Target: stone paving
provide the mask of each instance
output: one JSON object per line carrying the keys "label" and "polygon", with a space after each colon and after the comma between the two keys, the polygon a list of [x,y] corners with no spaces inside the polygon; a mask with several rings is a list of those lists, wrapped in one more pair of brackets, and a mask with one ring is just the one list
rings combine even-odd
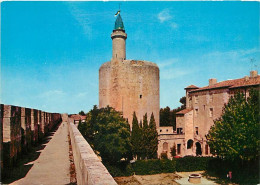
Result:
{"label": "stone paving", "polygon": [[[193,183],[191,183],[188,181],[189,177],[189,175],[195,173],[200,174],[204,172],[202,171],[197,171],[193,172],[176,172],[178,173],[175,173],[183,178],[177,179],[174,180],[181,185],[193,185]],[[203,177],[201,177],[201,183],[197,184],[200,185],[198,184],[205,185],[218,185],[212,181],[209,180]]]}
{"label": "stone paving", "polygon": [[24,178],[21,179],[12,183],[12,185],[55,185],[70,184],[70,167],[69,154],[68,131],[68,126],[67,122],[62,122],[58,129],[52,137],[52,139],[48,142],[46,147],[42,150],[40,155],[38,159],[29,164],[33,164],[33,166]]}

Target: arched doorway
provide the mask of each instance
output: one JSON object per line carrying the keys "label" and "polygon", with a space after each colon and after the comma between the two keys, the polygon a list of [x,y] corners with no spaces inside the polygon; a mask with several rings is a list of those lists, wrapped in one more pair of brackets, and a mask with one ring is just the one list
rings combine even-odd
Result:
{"label": "arched doorway", "polygon": [[189,139],[187,143],[187,149],[191,149],[193,146],[193,140],[191,139]]}
{"label": "arched doorway", "polygon": [[196,142],[196,153],[197,157],[198,155],[202,155],[201,144],[198,142]]}

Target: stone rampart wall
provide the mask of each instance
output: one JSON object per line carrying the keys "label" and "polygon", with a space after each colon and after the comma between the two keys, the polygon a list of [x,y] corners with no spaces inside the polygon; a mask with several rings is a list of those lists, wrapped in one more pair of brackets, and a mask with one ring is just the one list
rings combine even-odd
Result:
{"label": "stone rampart wall", "polygon": [[109,184],[113,185],[117,184],[113,178],[109,173],[105,167],[84,138],[74,124],[72,120],[68,123],[69,125],[69,130],[72,148],[77,177],[77,184],[82,185],[88,184],[89,185],[97,185],[101,184],[104,185]]}
{"label": "stone rampart wall", "polygon": [[[46,135],[48,131],[52,130],[54,126],[58,124],[61,120],[61,115],[57,113],[49,113],[34,109],[27,108],[9,105],[5,105],[1,104],[0,119],[1,124],[0,131],[1,135],[1,139],[0,143],[1,143],[0,149],[1,157],[1,171],[5,171],[12,168],[20,157],[22,152],[25,153],[29,151],[33,145],[37,145],[40,140]],[[46,122],[43,120],[48,120]]]}

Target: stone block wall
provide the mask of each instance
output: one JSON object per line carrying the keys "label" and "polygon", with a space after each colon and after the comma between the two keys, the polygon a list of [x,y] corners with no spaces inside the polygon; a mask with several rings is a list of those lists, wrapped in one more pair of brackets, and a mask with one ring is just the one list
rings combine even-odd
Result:
{"label": "stone block wall", "polygon": [[72,148],[75,167],[76,168],[77,184],[82,185],[88,184],[89,185],[99,185],[104,184],[111,185],[115,185],[117,184],[113,178],[109,173],[105,167],[84,138],[76,127],[74,123],[74,121],[69,121],[69,131],[71,142]]}
{"label": "stone block wall", "polygon": [[108,105],[114,108],[118,111],[123,112],[123,117],[128,119],[131,128],[132,126],[133,112],[135,111],[137,117],[139,122],[143,119],[143,116],[147,113],[149,122],[152,112],[154,116],[157,128],[159,127],[159,113],[160,109],[159,88],[159,70],[158,66],[154,63],[146,61],[132,60],[125,60],[121,61],[113,60],[111,62],[107,62],[102,65],[99,70],[99,108],[105,107]]}
{"label": "stone block wall", "polygon": [[17,159],[21,153],[21,107],[12,106],[8,105],[4,105],[3,112],[3,163],[4,167],[8,167],[12,166]]}
{"label": "stone block wall", "polygon": [[[47,132],[45,131],[51,130],[55,126],[61,121],[61,115],[56,113],[46,113],[39,110],[21,107],[9,105],[5,105],[1,104],[0,121],[1,122],[0,126],[1,140],[0,144],[1,154],[1,171],[4,170],[11,169],[20,157],[22,152],[28,152],[33,145],[37,145],[40,139],[42,139]],[[43,120],[47,120],[46,116],[53,117],[53,119],[49,119],[49,128],[44,130],[46,122],[41,121]]]}

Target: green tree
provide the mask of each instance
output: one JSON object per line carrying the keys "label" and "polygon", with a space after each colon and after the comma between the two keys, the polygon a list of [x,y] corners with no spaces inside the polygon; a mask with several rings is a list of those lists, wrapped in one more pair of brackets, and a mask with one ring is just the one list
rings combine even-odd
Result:
{"label": "green tree", "polygon": [[170,152],[172,157],[175,157],[176,155],[176,144],[174,143],[173,147],[172,147]]}
{"label": "green tree", "polygon": [[156,124],[153,113],[152,112],[150,119],[148,130],[148,136],[147,140],[148,140],[150,144],[149,145],[147,148],[148,148],[147,152],[147,156],[149,159],[156,158],[157,158],[158,142],[158,134],[156,128]]}
{"label": "green tree", "polygon": [[182,98],[181,97],[179,101],[182,105],[181,106],[181,109],[185,109],[186,107],[186,97],[184,96]]}
{"label": "green tree", "polygon": [[123,158],[127,159],[127,160],[131,159],[132,153],[131,155],[130,132],[130,128],[126,120],[122,116],[122,114],[111,107],[108,107],[99,109],[95,106],[87,115],[86,123],[82,123],[79,129],[83,136],[86,138],[93,148],[101,157],[104,162],[113,163],[119,162]]}
{"label": "green tree", "polygon": [[142,135],[141,134],[141,129],[140,129],[136,115],[135,111],[133,114],[132,128],[131,139],[132,150],[134,157],[140,158],[140,147]]}
{"label": "green tree", "polygon": [[86,115],[82,109],[79,113],[79,115],[85,116]]}
{"label": "green tree", "polygon": [[99,108],[95,105],[94,105],[92,110],[90,110],[87,114],[86,122],[81,124],[83,125],[80,128],[78,125],[78,128],[81,133],[84,137],[89,143],[93,148],[94,137],[94,133],[96,132],[96,126],[98,123],[97,116],[101,113],[101,109],[97,109]]}
{"label": "green tree", "polygon": [[160,111],[160,126],[167,126],[171,125],[171,115],[170,117],[171,112],[170,108],[168,106],[165,108],[161,108]]}
{"label": "green tree", "polygon": [[243,161],[255,160],[259,155],[260,149],[259,151],[260,138],[259,131],[260,127],[259,116],[259,91],[251,90],[250,95],[246,100],[244,94],[240,93],[235,94],[224,107],[223,110],[222,116],[218,119],[214,121],[214,124],[211,128],[207,136],[208,142],[212,152],[216,154],[221,157],[228,159],[233,160],[239,159]]}
{"label": "green tree", "polygon": [[142,158],[144,159],[148,157],[149,143],[150,145],[149,136],[149,128],[148,123],[147,112],[143,117],[143,122],[142,137],[142,149],[141,147],[142,154]]}
{"label": "green tree", "polygon": [[161,108],[160,111],[160,126],[173,126],[173,130],[176,130],[176,112],[178,112],[186,108],[186,98],[185,96],[181,98],[180,99],[179,101],[182,105],[181,106],[176,108],[177,109],[169,110],[171,109],[167,106],[166,108]]}

